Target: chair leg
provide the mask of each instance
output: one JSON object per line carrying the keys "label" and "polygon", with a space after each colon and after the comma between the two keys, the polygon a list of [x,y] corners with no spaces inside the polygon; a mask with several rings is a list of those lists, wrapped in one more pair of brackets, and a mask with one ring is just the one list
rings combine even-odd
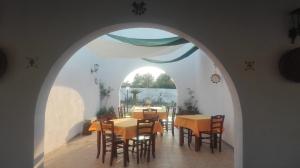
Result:
{"label": "chair leg", "polygon": [[199,147],[198,151],[200,151],[202,144],[202,135],[203,134],[199,133]]}
{"label": "chair leg", "polygon": [[213,146],[214,142],[214,138],[213,134],[210,134],[210,144],[211,152],[214,153],[214,144]]}
{"label": "chair leg", "polygon": [[141,145],[140,157],[139,155],[140,159],[141,158],[143,154],[144,148],[144,142],[142,140]]}
{"label": "chair leg", "polygon": [[190,145],[192,140],[192,134],[191,130],[188,130],[188,146],[190,149]]}
{"label": "chair leg", "polygon": [[110,162],[110,166],[112,166],[112,162],[115,155],[115,144],[114,139],[112,140],[111,151]]}
{"label": "chair leg", "polygon": [[171,126],[172,132],[172,136],[174,136],[174,123],[173,121]]}
{"label": "chair leg", "polygon": [[[155,147],[156,139],[156,135],[154,134],[151,139],[152,143],[151,141],[152,151],[152,157],[155,158]],[[149,148],[150,148],[150,147],[149,146]]]}
{"label": "chair leg", "polygon": [[102,148],[102,163],[104,163],[106,152],[106,140],[104,136],[102,139],[103,140],[102,145],[103,145]]}
{"label": "chair leg", "polygon": [[136,141],[133,141],[132,152],[133,154],[134,152],[134,150],[136,145]]}
{"label": "chair leg", "polygon": [[222,140],[222,134],[220,134],[219,139],[219,152],[221,152]]}
{"label": "chair leg", "polygon": [[137,153],[136,158],[137,156],[137,164],[139,164],[139,143],[140,142],[136,141],[136,145]]}
{"label": "chair leg", "polygon": [[167,119],[165,125],[166,123],[166,130],[168,133],[168,128],[169,122]]}
{"label": "chair leg", "polygon": [[147,162],[151,161],[150,160],[150,148],[152,143],[151,142],[151,138],[148,142],[147,147]]}
{"label": "chair leg", "polygon": [[97,157],[96,158],[98,159],[100,155],[101,147],[101,132],[99,131],[97,131]]}

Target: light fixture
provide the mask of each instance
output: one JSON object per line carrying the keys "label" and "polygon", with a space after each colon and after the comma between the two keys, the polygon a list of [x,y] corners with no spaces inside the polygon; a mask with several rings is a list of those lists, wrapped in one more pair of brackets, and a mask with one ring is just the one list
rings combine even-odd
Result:
{"label": "light fixture", "polygon": [[300,8],[299,8],[295,10],[290,13],[291,19],[291,29],[289,31],[289,36],[291,39],[292,44],[295,43],[296,37],[299,36],[300,36]]}

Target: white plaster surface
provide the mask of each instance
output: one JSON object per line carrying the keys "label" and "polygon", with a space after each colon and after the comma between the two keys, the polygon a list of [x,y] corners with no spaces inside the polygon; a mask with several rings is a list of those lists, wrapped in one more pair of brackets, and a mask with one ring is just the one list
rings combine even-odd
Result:
{"label": "white plaster surface", "polygon": [[[163,25],[177,33],[193,39],[198,45],[203,46],[215,62],[224,64],[220,68],[224,75],[224,79],[230,82],[229,89],[234,96],[234,107],[239,110],[235,115],[236,143],[238,147],[235,151],[235,168],[266,168],[299,167],[300,163],[298,158],[300,135],[296,133],[300,130],[299,119],[299,84],[287,81],[279,75],[277,66],[279,57],[285,52],[300,45],[299,40],[293,45],[288,37],[289,21],[289,12],[300,7],[300,0],[230,1],[197,0],[185,1],[180,0],[166,1],[147,1],[147,10],[145,15],[139,16],[132,14],[130,5],[132,1],[127,0],[115,2],[109,1],[70,1],[1,0],[0,5],[1,10],[0,19],[0,45],[8,56],[8,67],[7,72],[0,80],[0,122],[1,137],[0,142],[0,167],[23,168],[42,167],[43,161],[44,125],[46,103],[52,85],[59,70],[76,51],[85,44],[100,34],[108,32],[108,29],[121,28],[117,24],[132,23],[131,26],[145,25],[150,22],[153,27]],[[27,68],[27,57],[39,57],[38,68]],[[254,71],[244,71],[244,60],[252,60],[256,62]]]}

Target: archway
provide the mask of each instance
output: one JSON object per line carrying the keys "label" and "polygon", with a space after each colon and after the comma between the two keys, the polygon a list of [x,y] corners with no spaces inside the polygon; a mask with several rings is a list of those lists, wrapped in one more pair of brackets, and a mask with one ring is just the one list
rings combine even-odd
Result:
{"label": "archway", "polygon": [[163,70],[159,68],[152,66],[143,66],[131,72],[126,76],[121,85],[119,93],[119,98],[120,106],[124,108],[127,113],[135,110],[135,109],[145,105],[152,106],[156,106],[160,108],[165,108],[168,106],[176,106],[177,100],[177,90],[176,85],[173,79]]}
{"label": "archway", "polygon": [[60,70],[63,66],[74,53],[89,42],[98,37],[107,33],[118,30],[128,28],[143,27],[160,29],[174,33],[193,43],[205,53],[221,71],[224,79],[228,85],[232,100],[233,104],[234,112],[234,122],[235,136],[234,141],[235,151],[234,153],[235,167],[242,167],[243,163],[243,127],[242,114],[238,94],[234,84],[228,73],[222,64],[212,52],[208,49],[200,42],[187,34],[175,29],[169,27],[156,24],[144,23],[128,23],[126,24],[121,24],[110,26],[104,28],[94,32],[86,36],[77,42],[66,51],[56,62],[52,67],[46,78],[40,91],[36,107],[35,116],[34,141],[34,154],[35,162],[34,164],[36,168],[43,163],[43,159],[37,159],[39,158],[43,158],[43,149],[44,127],[45,108],[49,93],[52,85],[56,77]]}

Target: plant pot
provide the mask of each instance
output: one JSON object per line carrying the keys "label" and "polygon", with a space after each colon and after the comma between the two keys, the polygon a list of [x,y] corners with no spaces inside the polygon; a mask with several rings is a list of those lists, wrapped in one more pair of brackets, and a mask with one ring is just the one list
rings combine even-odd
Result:
{"label": "plant pot", "polygon": [[89,128],[91,125],[91,120],[85,120],[83,124],[82,136],[83,135],[91,135],[91,131],[90,133]]}

